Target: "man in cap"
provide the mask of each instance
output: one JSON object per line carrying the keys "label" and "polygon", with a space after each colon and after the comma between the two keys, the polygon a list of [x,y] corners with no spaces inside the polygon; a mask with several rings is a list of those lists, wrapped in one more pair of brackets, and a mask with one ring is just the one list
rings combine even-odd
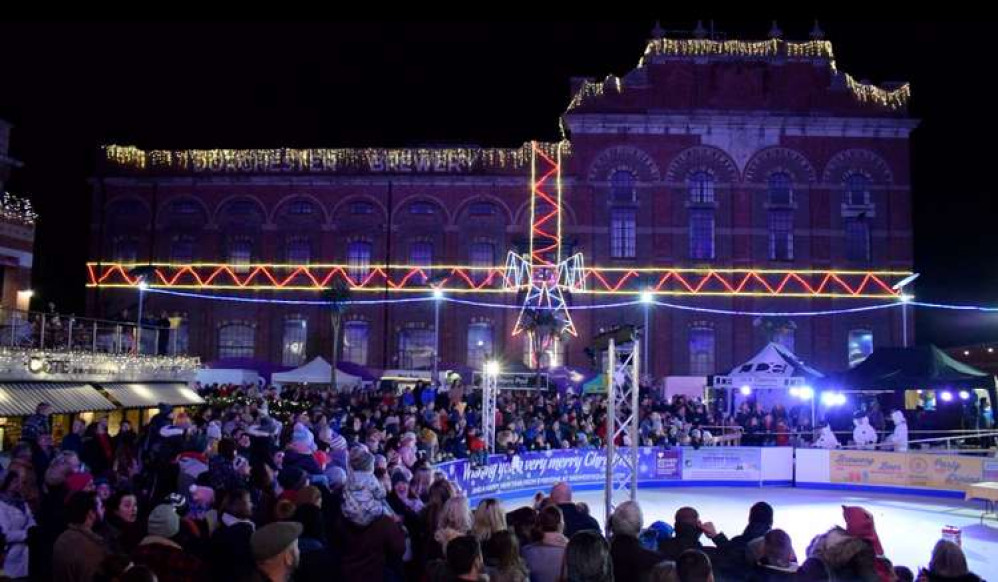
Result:
{"label": "man in cap", "polygon": [[254,532],[251,539],[251,545],[256,568],[251,580],[255,582],[284,582],[289,581],[299,565],[300,555],[298,545],[298,539],[304,529],[300,523],[279,521],[267,525]]}

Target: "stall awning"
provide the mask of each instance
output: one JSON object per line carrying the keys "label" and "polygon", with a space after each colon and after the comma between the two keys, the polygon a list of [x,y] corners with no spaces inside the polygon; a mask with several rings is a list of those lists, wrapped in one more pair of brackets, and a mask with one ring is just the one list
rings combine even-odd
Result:
{"label": "stall awning", "polygon": [[13,416],[27,416],[35,413],[38,404],[45,402],[51,405],[54,413],[59,414],[95,411],[112,411],[117,407],[99,392],[94,386],[87,384],[71,384],[40,382],[27,382],[23,383],[0,383],[0,417]]}
{"label": "stall awning", "polygon": [[103,383],[98,385],[103,389],[123,408],[153,408],[162,403],[174,406],[199,405],[205,402],[198,394],[185,383],[165,383],[145,382],[143,383]]}

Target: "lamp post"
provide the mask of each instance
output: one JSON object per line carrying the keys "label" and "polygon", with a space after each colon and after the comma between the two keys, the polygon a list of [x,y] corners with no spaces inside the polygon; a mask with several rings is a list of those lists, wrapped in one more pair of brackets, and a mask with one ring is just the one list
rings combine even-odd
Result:
{"label": "lamp post", "polygon": [[892,289],[899,292],[899,298],[902,303],[902,338],[904,347],[908,347],[908,304],[914,300],[914,296],[905,292],[904,288],[910,284],[919,277],[920,273],[915,273],[903,279],[892,286]]}
{"label": "lamp post", "polygon": [[142,276],[138,284],[138,291],[139,295],[138,300],[137,321],[135,347],[135,351],[137,355],[141,354],[142,326],[144,302],[144,293],[148,286],[144,276]]}
{"label": "lamp post", "polygon": [[439,378],[438,374],[439,354],[440,322],[440,306],[444,298],[443,290],[438,287],[433,288],[434,308],[434,346],[432,368],[432,385],[439,388]]}
{"label": "lamp post", "polygon": [[647,376],[650,374],[650,353],[649,348],[650,326],[650,310],[654,300],[654,294],[649,290],[644,290],[640,296],[640,300],[644,307],[644,325],[642,343],[642,350],[644,355],[643,370],[644,375]]}

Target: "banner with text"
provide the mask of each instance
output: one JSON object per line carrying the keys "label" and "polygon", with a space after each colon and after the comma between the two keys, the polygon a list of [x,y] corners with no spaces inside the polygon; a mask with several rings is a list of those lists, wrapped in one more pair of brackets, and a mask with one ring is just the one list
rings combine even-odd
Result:
{"label": "banner with text", "polygon": [[829,454],[830,468],[830,481],[834,483],[868,484],[904,487],[917,487],[966,491],[967,485],[982,481],[984,474],[984,458],[976,457],[938,454],[864,451],[834,451]]}

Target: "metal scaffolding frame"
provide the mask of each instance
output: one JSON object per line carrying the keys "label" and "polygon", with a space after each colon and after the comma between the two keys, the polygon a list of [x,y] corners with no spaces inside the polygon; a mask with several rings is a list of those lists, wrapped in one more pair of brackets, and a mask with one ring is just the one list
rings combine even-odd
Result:
{"label": "metal scaffolding frame", "polygon": [[486,445],[486,449],[490,454],[495,452],[496,422],[496,415],[498,388],[498,372],[493,368],[497,365],[492,362],[486,362],[482,379],[482,437]]}
{"label": "metal scaffolding frame", "polygon": [[[606,533],[610,531],[610,517],[618,500],[622,501],[624,493],[632,501],[637,500],[638,456],[638,422],[641,343],[633,334],[630,341],[632,348],[630,354],[621,362],[617,361],[616,339],[610,338],[608,348],[607,384],[606,453],[607,457],[604,496]],[[619,436],[624,446],[618,447],[615,442]]]}

